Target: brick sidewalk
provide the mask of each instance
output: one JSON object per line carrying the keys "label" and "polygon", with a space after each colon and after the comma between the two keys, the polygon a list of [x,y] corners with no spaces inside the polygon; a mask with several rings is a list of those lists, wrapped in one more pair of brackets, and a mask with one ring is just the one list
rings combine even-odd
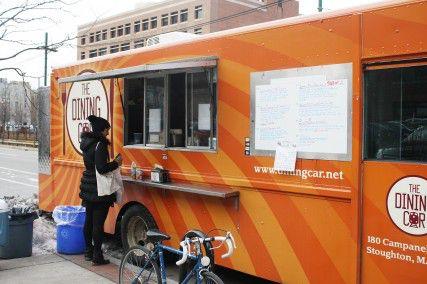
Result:
{"label": "brick sidewalk", "polygon": [[107,265],[97,266],[93,266],[91,261],[85,261],[83,255],[63,255],[61,254],[57,256],[59,256],[83,268],[99,275],[108,279],[113,282],[118,283],[119,271],[119,265],[112,259],[110,259],[111,263]]}

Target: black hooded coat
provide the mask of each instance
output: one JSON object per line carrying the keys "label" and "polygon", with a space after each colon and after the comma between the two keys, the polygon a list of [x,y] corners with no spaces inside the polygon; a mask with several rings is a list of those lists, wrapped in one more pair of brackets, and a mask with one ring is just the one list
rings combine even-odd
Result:
{"label": "black hooded coat", "polygon": [[[95,164],[99,174],[104,174],[112,171],[118,168],[118,163],[115,161],[110,162],[108,149],[109,141],[104,136],[99,133],[89,132],[84,132],[81,136],[80,149],[82,150],[85,169],[82,176],[80,186],[80,193],[79,195],[84,206],[86,202],[104,202],[112,205],[116,198],[116,193],[106,196],[98,196],[96,179]],[[98,147],[96,148],[97,143],[100,142]]]}

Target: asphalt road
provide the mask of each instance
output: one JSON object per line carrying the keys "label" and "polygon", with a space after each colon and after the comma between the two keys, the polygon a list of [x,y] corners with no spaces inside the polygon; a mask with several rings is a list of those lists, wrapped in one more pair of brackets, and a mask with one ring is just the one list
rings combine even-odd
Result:
{"label": "asphalt road", "polygon": [[0,145],[0,198],[4,196],[12,196],[31,197],[33,194],[38,193],[38,153],[36,149],[11,148],[6,146]]}

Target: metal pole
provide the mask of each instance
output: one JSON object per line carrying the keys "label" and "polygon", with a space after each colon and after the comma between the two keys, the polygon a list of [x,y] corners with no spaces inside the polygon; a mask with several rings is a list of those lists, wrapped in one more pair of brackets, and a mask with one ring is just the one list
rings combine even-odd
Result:
{"label": "metal pole", "polygon": [[47,86],[47,60],[48,44],[48,34],[46,31],[45,36],[45,44],[44,48],[45,56],[44,75],[44,86]]}
{"label": "metal pole", "polygon": [[322,2],[324,1],[320,0],[318,2],[318,12],[322,12],[323,10],[323,6]]}

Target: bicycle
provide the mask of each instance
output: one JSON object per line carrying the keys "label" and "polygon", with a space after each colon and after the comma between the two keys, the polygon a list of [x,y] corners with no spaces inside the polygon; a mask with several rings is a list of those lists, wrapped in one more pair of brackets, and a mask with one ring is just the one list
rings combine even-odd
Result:
{"label": "bicycle", "polygon": [[182,247],[182,251],[162,244],[163,241],[170,239],[170,236],[159,231],[150,230],[146,232],[148,243],[144,246],[136,246],[129,249],[122,258],[119,270],[119,284],[131,283],[131,284],[154,283],[166,283],[166,268],[164,262],[164,250],[183,257],[175,263],[179,266],[190,260],[196,263],[181,283],[183,284],[190,283],[191,280],[198,284],[203,283],[210,283],[223,284],[222,280],[210,270],[211,260],[208,256],[203,256],[202,247],[205,243],[216,241],[222,242],[217,246],[210,249],[216,249],[220,247],[225,243],[228,248],[227,252],[220,257],[226,258],[231,256],[236,248],[234,239],[231,233],[227,232],[225,236],[208,237],[204,238],[198,237],[186,238],[180,242],[180,247]]}

